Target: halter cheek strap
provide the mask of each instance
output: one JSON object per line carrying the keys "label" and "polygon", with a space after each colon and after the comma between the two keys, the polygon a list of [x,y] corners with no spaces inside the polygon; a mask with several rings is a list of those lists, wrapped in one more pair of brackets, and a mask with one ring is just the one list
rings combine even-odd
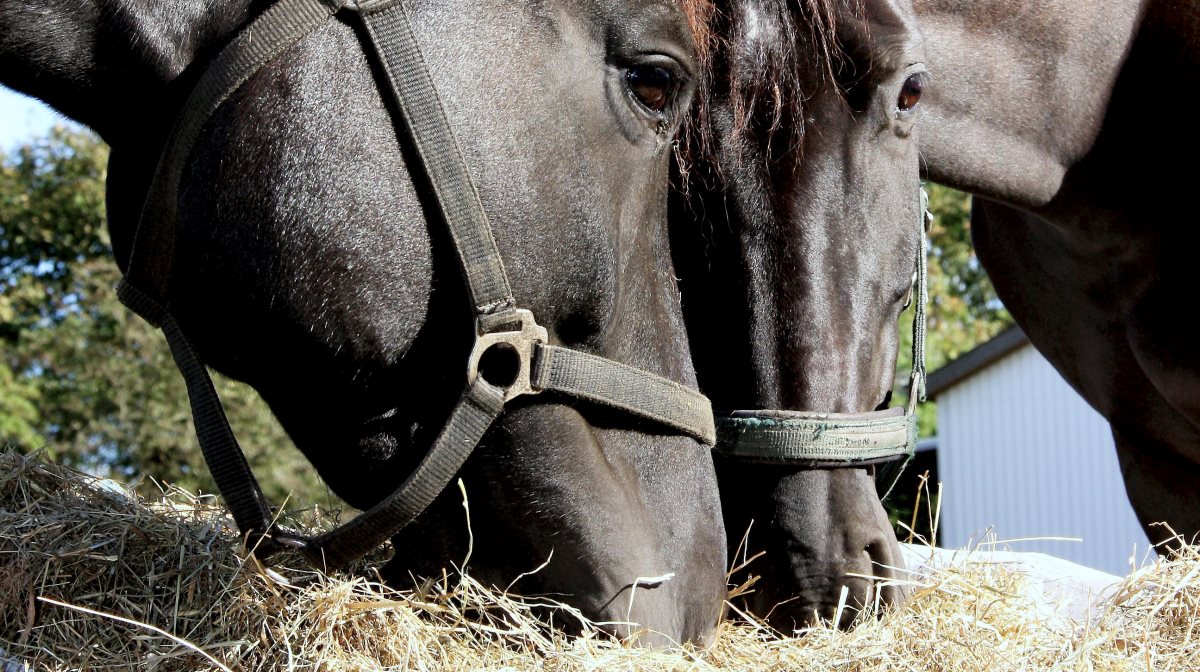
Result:
{"label": "halter cheek strap", "polygon": [[[281,0],[241,32],[215,59],[192,92],[163,151],[136,233],[129,269],[118,288],[119,297],[131,309],[162,328],[187,385],[199,442],[209,468],[239,527],[263,558],[284,547],[297,547],[316,567],[341,567],[395,535],[420,514],[447,485],[512,398],[549,391],[611,407],[666,426],[711,446],[716,437],[709,399],[684,385],[615,361],[552,344],[530,311],[517,308],[492,231],[427,69],[402,0]],[[180,181],[184,164],[206,121],[244,81],[344,8],[356,11],[365,25],[368,40],[386,74],[390,92],[429,179],[456,248],[475,319],[475,345],[466,362],[466,385],[448,420],[421,463],[391,495],[350,522],[317,537],[305,538],[272,525],[271,511],[227,421],[205,365],[171,314],[169,299]],[[494,348],[511,349],[518,357],[517,373],[512,381],[490,382],[479,371],[479,362]]]}
{"label": "halter cheek strap", "polygon": [[916,260],[913,287],[915,304],[909,398],[907,409],[896,408],[866,413],[820,413],[770,410],[750,410],[736,411],[717,419],[717,452],[748,461],[809,466],[816,468],[832,468],[871,464],[903,458],[910,459],[915,450],[918,425],[915,412],[917,403],[925,401],[925,351],[927,288],[926,236],[933,218],[928,209],[928,194],[921,189],[921,243]]}

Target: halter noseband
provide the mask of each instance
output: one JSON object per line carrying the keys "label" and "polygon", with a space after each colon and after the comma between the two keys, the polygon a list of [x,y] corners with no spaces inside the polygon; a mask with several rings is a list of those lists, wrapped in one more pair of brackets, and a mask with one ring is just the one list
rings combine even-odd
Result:
{"label": "halter noseband", "polygon": [[[239,527],[263,558],[285,546],[298,548],[316,567],[341,567],[392,537],[420,514],[449,483],[510,399],[547,390],[602,404],[664,425],[711,446],[716,437],[709,399],[684,385],[615,361],[552,344],[530,311],[517,307],[493,234],[414,36],[403,0],[281,0],[239,33],[207,68],[189,97],[165,145],[138,224],[128,270],[117,291],[124,304],[163,330],[187,385],[196,430],[206,462]],[[344,9],[356,12],[365,25],[367,38],[386,74],[392,96],[430,182],[455,245],[475,317],[475,344],[467,361],[466,387],[430,450],[409,477],[386,499],[346,524],[311,539],[275,527],[269,507],[230,428],[206,368],[171,313],[169,302],[180,179],[186,160],[203,127],[219,106],[258,70]],[[513,350],[519,360],[514,378],[497,385],[479,372],[480,359],[495,348]]]}
{"label": "halter noseband", "polygon": [[925,351],[927,288],[926,237],[932,220],[926,191],[921,188],[921,242],[917,257],[913,283],[916,304],[913,323],[912,364],[907,409],[896,408],[864,413],[823,413],[770,410],[740,410],[717,418],[717,452],[746,461],[781,464],[794,464],[817,468],[833,468],[868,465],[899,459],[909,459],[914,453],[917,435],[916,404],[925,401]]}

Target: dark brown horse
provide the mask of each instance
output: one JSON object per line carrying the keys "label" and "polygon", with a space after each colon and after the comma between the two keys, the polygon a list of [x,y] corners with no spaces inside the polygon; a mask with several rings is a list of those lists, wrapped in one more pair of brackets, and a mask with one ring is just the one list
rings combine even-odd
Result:
{"label": "dark brown horse", "polygon": [[[922,242],[917,147],[912,136],[925,75],[923,40],[908,0],[732,0],[699,4],[711,39],[699,41],[707,78],[701,85],[701,104],[681,159],[680,197],[672,205],[672,237],[690,339],[701,384],[719,411],[768,409],[848,414],[881,411],[889,406],[897,352],[897,317],[908,299]],[[837,615],[843,587],[849,589],[840,624],[849,623],[863,604],[893,602],[902,592],[894,586],[874,590],[901,562],[898,545],[876,491],[874,462],[815,467],[802,461],[757,463],[719,455],[716,461],[731,555],[749,528],[748,556],[765,551],[748,569],[762,577],[749,597],[749,608],[783,630]],[[796,414],[773,414],[785,421]]]}
{"label": "dark brown horse", "polygon": [[[432,443],[463,389],[474,328],[462,272],[414,143],[397,130],[401,116],[385,92],[393,66],[364,49],[365,25],[344,2],[308,3],[329,18],[248,77],[204,124],[183,164],[178,196],[165,202],[179,213],[164,234],[175,239],[168,304],[183,332],[210,366],[255,386],[332,489],[355,507],[370,508],[399,486]],[[688,23],[668,0],[538,0],[410,0],[402,6],[485,212],[518,305],[532,310],[554,344],[613,359],[694,387],[695,381],[671,264],[665,221],[671,139],[689,107],[697,72]],[[665,426],[547,392],[510,403],[461,472],[471,499],[474,575],[502,585],[550,560],[541,571],[521,579],[520,591],[557,593],[595,620],[632,621],[657,633],[643,641],[699,641],[714,631],[724,596],[725,541],[709,448]],[[234,37],[272,5],[264,0],[5,0],[0,6],[0,82],[40,98],[96,130],[112,147],[107,206],[117,262],[127,271],[139,213],[169,131],[194,84],[224,45],[274,39],[267,31]],[[447,490],[396,538],[395,573],[434,571],[465,556],[468,538],[459,494]],[[397,11],[393,2],[362,1],[358,13]]]}
{"label": "dark brown horse", "polygon": [[1200,352],[1188,318],[1200,289],[1194,263],[1200,235],[1189,200],[1200,141],[1176,116],[1189,113],[1185,99],[1200,81],[1200,2],[1153,0],[1082,1],[916,0],[914,4],[929,45],[929,67],[935,82],[920,133],[922,164],[930,179],[984,196],[975,201],[971,232],[980,259],[1003,302],[1031,340],[1066,379],[1111,424],[1130,500],[1152,540],[1166,540],[1169,530],[1152,524],[1162,520],[1188,539],[1200,532]]}

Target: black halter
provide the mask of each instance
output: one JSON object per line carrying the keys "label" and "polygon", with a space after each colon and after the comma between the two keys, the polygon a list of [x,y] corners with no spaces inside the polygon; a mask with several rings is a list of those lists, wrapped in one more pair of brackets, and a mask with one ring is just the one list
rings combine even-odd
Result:
{"label": "black halter", "polygon": [[[710,402],[696,391],[656,375],[611,360],[548,343],[547,331],[536,323],[531,312],[517,307],[490,227],[414,37],[403,0],[282,0],[244,29],[214,60],[193,90],[165,146],[140,219],[127,272],[117,290],[123,303],[163,330],[188,387],[194,421],[205,460],[240,529],[264,557],[284,546],[297,547],[316,567],[339,568],[379,545],[415,519],[448,484],[510,399],[549,390],[600,403],[667,426],[712,446],[716,438]],[[475,345],[467,360],[465,389],[429,452],[403,484],[383,501],[346,524],[314,538],[304,538],[275,527],[267,503],[230,428],[206,368],[171,314],[170,292],[177,220],[178,188],[184,165],[205,122],[243,82],[342,9],[357,12],[366,27],[369,42],[387,75],[390,91],[436,196],[464,273],[475,320]],[[514,350],[520,362],[512,381],[488,381],[479,372],[480,359],[494,349]]]}

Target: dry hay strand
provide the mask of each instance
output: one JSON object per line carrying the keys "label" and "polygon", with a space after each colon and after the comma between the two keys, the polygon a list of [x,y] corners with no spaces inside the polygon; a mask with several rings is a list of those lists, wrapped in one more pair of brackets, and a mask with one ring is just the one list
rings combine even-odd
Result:
{"label": "dry hay strand", "polygon": [[[1048,616],[1046,605],[1033,603],[1020,588],[1028,578],[995,564],[972,562],[913,580],[910,600],[898,609],[869,613],[849,632],[814,627],[795,639],[748,620],[725,621],[708,651],[648,651],[606,635],[567,606],[484,587],[465,573],[449,572],[405,591],[381,585],[375,572],[387,553],[383,550],[342,574],[328,576],[304,569],[295,557],[265,568],[245,556],[227,513],[213,499],[171,489],[154,503],[138,498],[119,487],[28,455],[0,454],[0,672],[23,670],[508,670],[936,670],[1200,670],[1200,644],[1195,633],[1200,614],[1200,548],[1187,547],[1126,578],[1110,602],[1082,622]],[[545,617],[582,628],[582,636],[569,636],[547,625]],[[288,524],[330,523],[327,515]]]}

